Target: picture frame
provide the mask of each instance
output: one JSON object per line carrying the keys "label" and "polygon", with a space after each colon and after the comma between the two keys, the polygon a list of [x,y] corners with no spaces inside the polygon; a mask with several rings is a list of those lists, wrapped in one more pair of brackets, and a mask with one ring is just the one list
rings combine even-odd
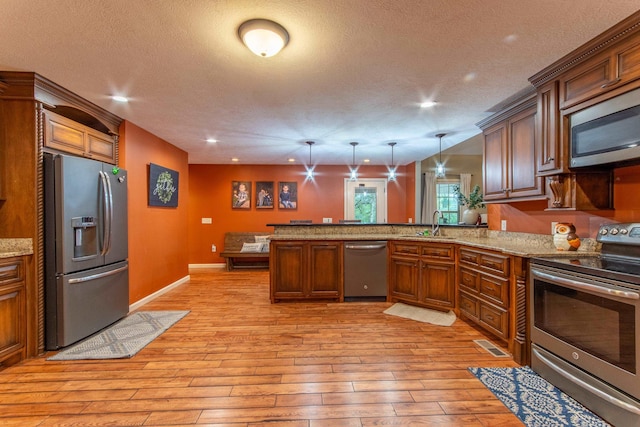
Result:
{"label": "picture frame", "polygon": [[297,182],[290,182],[278,182],[278,205],[280,209],[297,209],[298,203]]}
{"label": "picture frame", "polygon": [[275,196],[274,191],[274,181],[257,181],[255,184],[255,193],[256,191],[255,203],[256,209],[273,209]]}
{"label": "picture frame", "polygon": [[231,196],[232,209],[250,209],[251,207],[252,194],[251,189],[251,181],[232,181],[232,198]]}
{"label": "picture frame", "polygon": [[149,163],[148,200],[148,205],[156,207],[178,207],[179,172],[156,164]]}

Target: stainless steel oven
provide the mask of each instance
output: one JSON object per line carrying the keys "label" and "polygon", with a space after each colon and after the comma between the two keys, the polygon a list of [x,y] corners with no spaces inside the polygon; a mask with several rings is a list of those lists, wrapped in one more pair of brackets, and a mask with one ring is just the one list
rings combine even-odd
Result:
{"label": "stainless steel oven", "polygon": [[530,333],[532,348],[531,366],[536,372],[615,426],[640,426],[640,282],[640,224],[616,224],[601,227],[597,238],[602,244],[602,254],[595,257],[574,257],[540,258],[532,260],[530,272],[531,277],[529,293]]}

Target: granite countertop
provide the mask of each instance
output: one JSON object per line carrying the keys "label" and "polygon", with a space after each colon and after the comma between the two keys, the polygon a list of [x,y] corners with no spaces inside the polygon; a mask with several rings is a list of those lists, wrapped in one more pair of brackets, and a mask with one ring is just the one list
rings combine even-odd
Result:
{"label": "granite countertop", "polygon": [[442,235],[438,237],[416,235],[416,232],[407,232],[379,234],[375,233],[358,234],[356,229],[356,233],[308,234],[273,234],[270,239],[275,241],[290,240],[333,240],[352,241],[375,240],[401,240],[415,242],[433,242],[462,244],[468,246],[497,251],[512,255],[523,257],[572,257],[587,256],[599,254],[599,244],[593,239],[582,239],[579,251],[558,251],[553,244],[553,236],[536,234],[493,231],[484,229],[462,230],[455,232],[451,228],[441,229]]}
{"label": "granite countertop", "polygon": [[33,240],[30,238],[0,238],[0,258],[7,258],[16,256],[33,255]]}

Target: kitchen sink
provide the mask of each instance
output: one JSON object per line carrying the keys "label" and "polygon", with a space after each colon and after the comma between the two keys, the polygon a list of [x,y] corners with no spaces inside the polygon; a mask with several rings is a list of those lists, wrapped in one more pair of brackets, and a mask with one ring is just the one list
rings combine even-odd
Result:
{"label": "kitchen sink", "polygon": [[434,240],[454,240],[457,238],[450,236],[443,236],[439,235],[435,236],[430,235],[412,234],[408,234],[406,235],[400,235],[400,237],[415,238]]}

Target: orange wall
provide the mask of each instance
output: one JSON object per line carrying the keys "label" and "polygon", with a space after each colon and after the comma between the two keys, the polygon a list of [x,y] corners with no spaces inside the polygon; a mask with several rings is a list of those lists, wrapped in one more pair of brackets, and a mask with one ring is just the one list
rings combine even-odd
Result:
{"label": "orange wall", "polygon": [[566,222],[571,222],[576,226],[577,234],[581,237],[588,237],[595,238],[600,225],[609,222],[640,222],[640,165],[614,169],[614,210],[586,211],[570,211],[544,210],[547,206],[547,201],[513,203],[509,204],[488,204],[489,228],[499,230],[503,219],[507,220],[507,231],[547,234],[551,234],[551,221]]}
{"label": "orange wall", "polygon": [[[120,129],[120,166],[128,170],[128,201],[130,282],[129,301],[133,303],[163,288],[188,275],[187,234],[187,216],[189,201],[188,190],[189,179],[188,156],[186,152],[157,137],[129,122],[124,121]],[[179,171],[178,208],[152,207],[148,206],[148,172],[149,162]]]}
{"label": "orange wall", "polygon": [[[324,217],[331,217],[335,223],[344,217],[344,179],[348,177],[348,166],[316,166],[314,181],[306,181],[304,167],[299,165],[207,165],[191,164],[189,168],[189,264],[221,263],[225,261],[217,255],[223,249],[224,233],[228,231],[273,231],[273,227],[269,227],[265,224],[288,223],[292,219],[310,219],[315,223],[321,223]],[[276,206],[272,209],[255,209],[255,185],[255,181],[274,181],[274,190],[280,181],[292,181],[298,183],[298,208],[294,210],[282,210]],[[403,223],[407,221],[406,167],[398,167],[398,181],[388,183],[388,223]],[[252,207],[247,210],[231,209],[231,181],[252,181]],[[383,166],[361,166],[358,171],[360,178],[377,178],[386,177],[387,168]],[[212,224],[201,224],[201,218],[212,218]],[[211,244],[217,245],[218,253],[211,253]]]}

